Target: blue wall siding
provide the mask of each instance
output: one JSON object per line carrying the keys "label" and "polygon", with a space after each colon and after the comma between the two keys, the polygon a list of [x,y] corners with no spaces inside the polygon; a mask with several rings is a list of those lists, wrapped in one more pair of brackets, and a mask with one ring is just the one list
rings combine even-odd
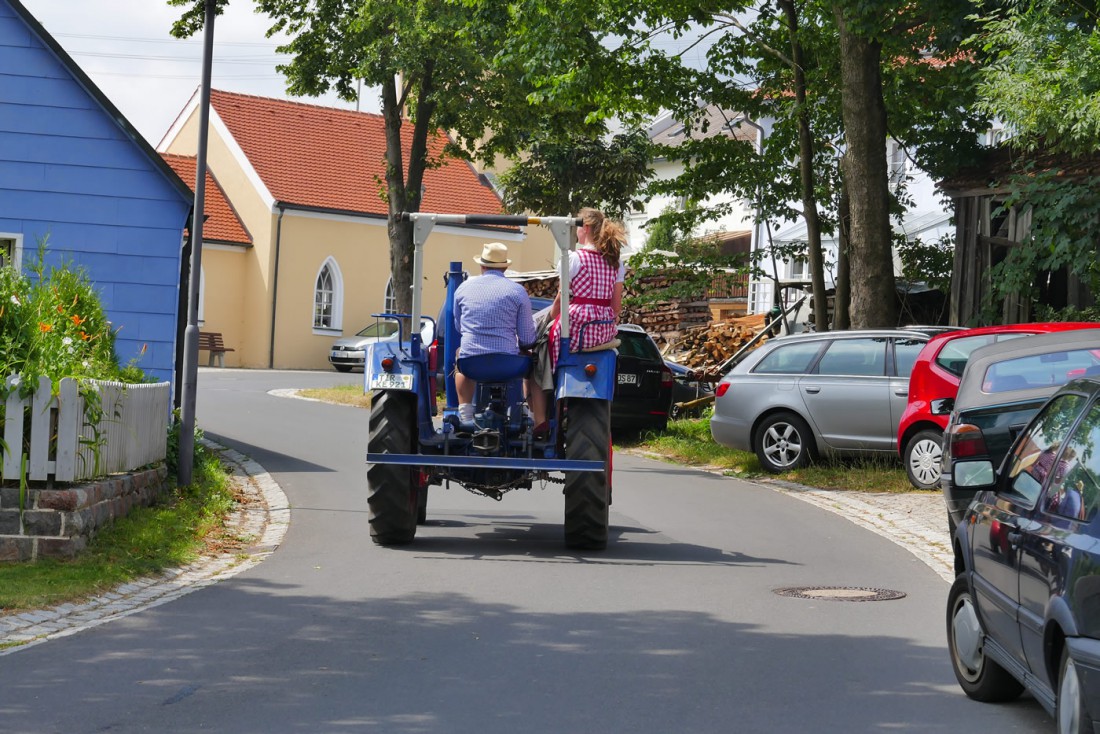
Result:
{"label": "blue wall siding", "polygon": [[24,264],[33,260],[38,241],[48,237],[47,263],[71,262],[84,268],[102,297],[104,307],[117,332],[116,345],[122,365],[133,360],[153,378],[173,380],[182,235],[191,203],[84,89],[66,67],[26,26],[5,0],[0,0],[0,231],[24,234]]}

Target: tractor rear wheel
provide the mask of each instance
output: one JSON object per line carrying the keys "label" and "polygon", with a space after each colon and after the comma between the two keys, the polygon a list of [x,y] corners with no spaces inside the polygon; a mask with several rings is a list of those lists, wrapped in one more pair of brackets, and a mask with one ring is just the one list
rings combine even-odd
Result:
{"label": "tractor rear wheel", "polygon": [[[607,468],[603,471],[587,471],[565,472],[565,509],[564,532],[566,545],[571,548],[598,550],[606,548],[608,538],[610,486]],[[600,461],[607,467],[610,449],[610,414],[609,401],[593,399],[575,398],[569,400],[565,407],[564,424],[565,458],[572,460],[589,460]]]}
{"label": "tractor rear wheel", "polygon": [[[415,537],[418,511],[418,489],[412,467],[386,464],[370,464],[367,471],[370,536],[378,545],[397,545],[410,543]],[[368,452],[382,454],[409,454],[414,452],[416,421],[416,395],[412,392],[376,390],[372,392],[369,424]]]}

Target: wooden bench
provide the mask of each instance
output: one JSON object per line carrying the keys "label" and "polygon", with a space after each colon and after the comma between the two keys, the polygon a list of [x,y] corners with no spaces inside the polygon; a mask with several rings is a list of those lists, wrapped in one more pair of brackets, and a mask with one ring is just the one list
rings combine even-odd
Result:
{"label": "wooden bench", "polygon": [[216,358],[218,367],[224,367],[224,353],[236,350],[224,346],[222,334],[219,332],[209,332],[199,331],[198,350],[206,350],[210,352],[208,366],[215,366],[215,360]]}

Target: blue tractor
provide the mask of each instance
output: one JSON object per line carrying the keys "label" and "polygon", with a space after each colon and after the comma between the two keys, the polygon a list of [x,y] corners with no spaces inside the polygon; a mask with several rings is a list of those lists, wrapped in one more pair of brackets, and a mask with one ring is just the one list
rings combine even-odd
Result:
{"label": "blue tractor", "polygon": [[[405,213],[402,218],[413,223],[414,245],[412,314],[376,314],[399,324],[399,340],[374,344],[366,355],[364,386],[371,394],[367,463],[369,519],[371,539],[380,546],[412,543],[418,525],[425,522],[429,487],[457,484],[474,493],[500,500],[507,491],[552,483],[564,483],[564,539],[567,547],[592,550],[607,547],[610,497],[610,408],[616,377],[615,343],[580,353],[570,353],[568,254],[579,218]],[[435,372],[422,334],[408,325],[432,322],[422,314],[423,253],[426,240],[436,223],[508,226],[537,225],[549,227],[560,251],[561,304],[560,357],[556,367],[554,397],[548,406],[551,430],[548,437],[536,439],[521,387],[532,360],[528,355],[488,355],[462,360],[461,371],[477,382],[474,423],[465,425],[459,419],[454,377],[457,334],[452,311],[456,288],[466,276],[459,262],[450,263],[445,303],[438,328],[445,346],[442,369],[446,384],[446,405],[438,412],[433,388]]]}

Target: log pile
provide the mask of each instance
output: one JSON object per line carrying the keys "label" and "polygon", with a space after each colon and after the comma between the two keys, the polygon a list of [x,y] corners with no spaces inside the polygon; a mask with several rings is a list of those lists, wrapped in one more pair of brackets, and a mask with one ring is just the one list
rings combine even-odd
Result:
{"label": "log pile", "polygon": [[[717,368],[749,341],[764,327],[765,315],[748,316],[712,323],[708,301],[701,297],[662,300],[633,309],[624,309],[620,315],[620,322],[641,325],[653,338],[667,358],[696,370],[703,375],[718,379]],[[524,280],[522,284],[531,296],[549,298],[556,297],[558,290],[558,279],[553,277]],[[667,285],[665,278],[646,278],[639,287],[650,291]]]}
{"label": "log pile", "polygon": [[711,315],[708,302],[703,300],[671,299],[660,301],[634,309],[624,309],[620,316],[620,322],[635,324],[643,327],[662,348],[679,340],[691,329],[696,329],[709,323]]}
{"label": "log pile", "polygon": [[[680,339],[670,344],[665,356],[670,360],[691,368],[701,375],[715,377],[720,377],[716,370],[762,330],[765,323],[765,315],[759,314],[716,322],[686,330]],[[756,344],[765,342],[766,338]]]}
{"label": "log pile", "polygon": [[558,277],[527,280],[521,283],[527,291],[530,297],[539,297],[543,298],[554,299],[558,292]]}

